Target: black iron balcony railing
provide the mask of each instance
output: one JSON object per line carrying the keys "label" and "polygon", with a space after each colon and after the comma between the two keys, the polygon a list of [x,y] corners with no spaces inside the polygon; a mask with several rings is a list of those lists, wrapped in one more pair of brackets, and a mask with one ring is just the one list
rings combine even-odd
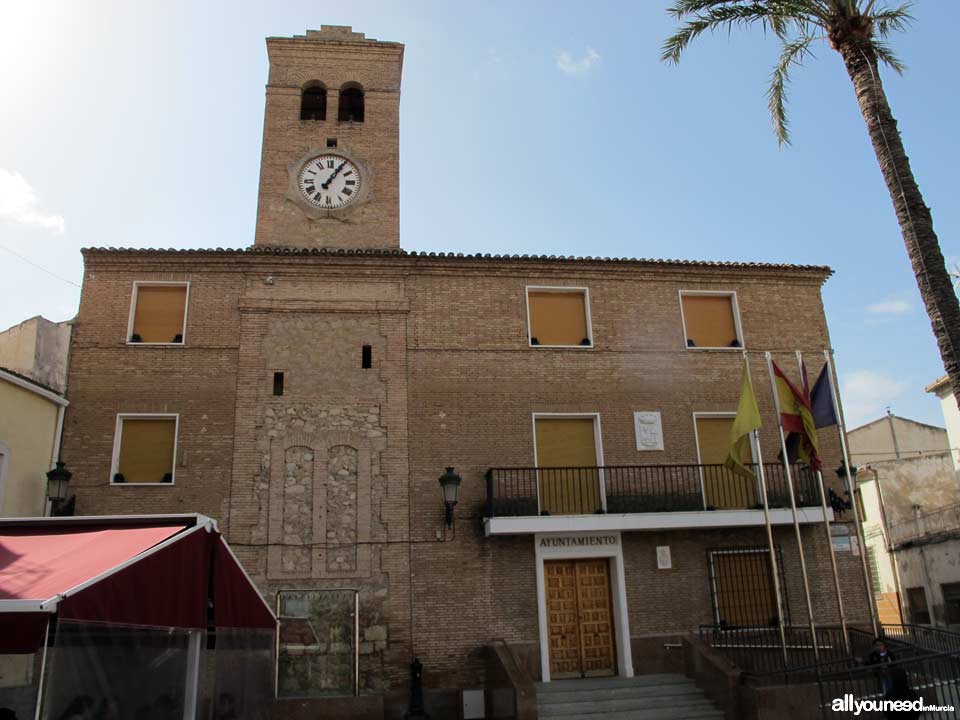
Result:
{"label": "black iron balcony railing", "polygon": [[[486,473],[487,491],[486,517],[588,514],[605,512],[610,514],[717,510],[728,509],[756,509],[762,507],[759,485],[755,480],[735,474],[723,465],[653,465],[544,468],[492,468]],[[805,466],[793,465],[791,471],[797,507],[819,507],[821,503],[818,484],[814,472]],[[785,470],[782,464],[764,463],[764,472],[770,508],[789,508],[789,496]],[[748,466],[757,474],[757,465]]]}

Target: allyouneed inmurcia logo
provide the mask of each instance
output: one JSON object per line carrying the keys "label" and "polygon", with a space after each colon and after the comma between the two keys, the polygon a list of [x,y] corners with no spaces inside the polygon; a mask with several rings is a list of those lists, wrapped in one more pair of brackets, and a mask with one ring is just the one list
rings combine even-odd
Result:
{"label": "allyouneed inmurcia logo", "polygon": [[831,709],[835,712],[852,712],[856,717],[862,713],[893,712],[954,712],[954,706],[950,705],[937,706],[925,704],[922,697],[915,700],[858,700],[851,694],[846,694],[841,698],[833,699]]}

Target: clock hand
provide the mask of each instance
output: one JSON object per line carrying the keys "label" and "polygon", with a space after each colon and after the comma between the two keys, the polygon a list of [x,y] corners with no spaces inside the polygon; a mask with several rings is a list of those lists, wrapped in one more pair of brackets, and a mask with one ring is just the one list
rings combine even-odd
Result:
{"label": "clock hand", "polygon": [[329,185],[333,180],[340,172],[346,164],[346,160],[339,165],[331,176],[320,186],[324,189],[328,189]]}

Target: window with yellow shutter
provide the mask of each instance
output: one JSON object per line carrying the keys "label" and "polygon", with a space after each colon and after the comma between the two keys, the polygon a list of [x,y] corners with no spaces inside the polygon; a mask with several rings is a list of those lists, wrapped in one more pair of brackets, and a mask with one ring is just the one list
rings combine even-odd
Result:
{"label": "window with yellow shutter", "polygon": [[173,484],[175,468],[178,415],[118,415],[111,480],[112,484]]}
{"label": "window with yellow shutter", "polygon": [[129,343],[158,344],[184,344],[188,290],[188,283],[149,283],[135,282],[129,327],[127,339]]}
{"label": "window with yellow shutter", "polygon": [[685,340],[687,348],[743,348],[743,340],[741,334],[735,293],[715,292],[706,293],[690,292],[680,292],[682,320],[685,333]]}
{"label": "window with yellow shutter", "polygon": [[593,347],[590,319],[588,294],[586,288],[557,288],[527,287],[527,296],[529,341],[531,346],[574,347]]}

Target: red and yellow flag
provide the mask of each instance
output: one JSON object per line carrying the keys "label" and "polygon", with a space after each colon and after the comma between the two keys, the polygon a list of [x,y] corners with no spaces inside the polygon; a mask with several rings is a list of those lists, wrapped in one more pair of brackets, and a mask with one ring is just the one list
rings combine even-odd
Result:
{"label": "red and yellow flag", "polygon": [[798,389],[784,374],[775,362],[771,361],[780,409],[780,422],[785,432],[797,433],[800,437],[799,457],[815,470],[819,470],[821,466],[816,429],[809,396],[808,383],[803,379],[804,390]]}

